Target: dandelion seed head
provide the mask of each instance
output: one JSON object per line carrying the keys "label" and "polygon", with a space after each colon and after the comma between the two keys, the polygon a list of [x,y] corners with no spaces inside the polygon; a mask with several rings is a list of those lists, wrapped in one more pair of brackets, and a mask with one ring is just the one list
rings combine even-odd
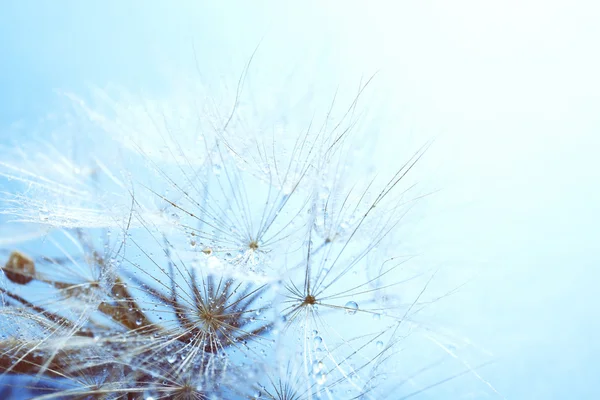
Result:
{"label": "dandelion seed head", "polygon": [[[73,126],[86,132],[88,144],[74,144],[70,155],[60,149],[60,139],[20,144],[0,166],[0,176],[14,181],[16,191],[0,194],[1,214],[19,224],[29,223],[47,230],[24,243],[6,249],[0,293],[0,319],[8,328],[0,328],[0,375],[22,374],[41,377],[57,386],[47,390],[47,398],[121,398],[126,394],[147,399],[241,399],[302,400],[342,398],[377,399],[402,378],[411,364],[398,361],[409,336],[420,331],[434,349],[456,360],[459,346],[418,315],[435,297],[428,297],[429,276],[419,267],[409,270],[398,231],[415,198],[404,179],[425,151],[421,149],[389,178],[353,172],[365,166],[352,147],[371,145],[356,132],[365,122],[358,103],[368,83],[363,80],[348,103],[332,94],[325,109],[316,109],[299,98],[267,87],[255,94],[254,67],[250,61],[234,84],[211,93],[202,84],[185,91],[180,86],[159,95],[138,95],[119,88],[93,88],[85,97],[63,92],[72,109],[61,134],[74,139]],[[268,100],[266,105],[257,104],[255,95]]]}

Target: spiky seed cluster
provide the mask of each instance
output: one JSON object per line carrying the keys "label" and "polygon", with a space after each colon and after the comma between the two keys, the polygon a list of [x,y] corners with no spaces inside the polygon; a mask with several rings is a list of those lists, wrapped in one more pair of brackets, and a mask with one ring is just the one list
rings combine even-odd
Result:
{"label": "spiky seed cluster", "polygon": [[[374,389],[384,368],[393,373],[400,344],[418,326],[411,317],[429,303],[423,298],[428,281],[407,304],[382,304],[383,293],[400,292],[406,282],[422,274],[402,271],[409,258],[393,252],[394,235],[412,198],[401,186],[426,149],[422,148],[387,181],[349,179],[346,175],[352,130],[360,120],[355,114],[358,97],[331,122],[337,112],[334,101],[320,124],[312,123],[299,135],[251,135],[252,140],[237,140],[247,128],[247,115],[237,107],[248,67],[240,80],[232,113],[211,115],[211,130],[203,131],[192,144],[182,142],[168,124],[155,124],[158,152],[152,151],[152,143],[127,138],[125,150],[144,161],[146,168],[133,168],[122,174],[95,160],[93,181],[69,173],[64,180],[11,164],[0,164],[0,175],[24,183],[26,187],[0,199],[10,206],[3,211],[26,223],[44,207],[38,223],[50,228],[42,240],[23,242],[18,249],[5,249],[0,314],[0,385],[18,376],[33,378],[16,394],[41,399],[247,399],[298,400],[322,398],[372,399],[384,397]],[[124,144],[118,128],[122,125],[97,114],[80,100],[84,113],[117,143]],[[98,197],[115,203],[97,202]],[[61,159],[61,165],[74,165]]]}

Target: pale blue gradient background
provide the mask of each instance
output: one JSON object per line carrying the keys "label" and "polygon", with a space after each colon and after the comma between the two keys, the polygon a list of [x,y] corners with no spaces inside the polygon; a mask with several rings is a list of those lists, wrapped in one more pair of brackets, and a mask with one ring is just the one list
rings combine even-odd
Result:
{"label": "pale blue gradient background", "polygon": [[416,217],[411,244],[422,251],[429,264],[443,266],[439,286],[450,288],[475,276],[473,282],[435,307],[431,316],[453,327],[494,354],[499,362],[481,372],[507,399],[599,399],[600,351],[597,289],[599,278],[600,164],[597,154],[600,144],[600,26],[600,7],[596,2],[515,0],[498,2],[457,0],[453,1],[401,1],[386,3],[332,2],[216,2],[94,1],[5,1],[0,4],[0,137],[2,141],[21,140],[24,131],[13,127],[34,123],[55,100],[54,88],[84,94],[88,84],[103,86],[111,82],[128,88],[160,90],[162,68],[189,67],[194,43],[203,62],[225,64],[238,72],[261,38],[261,65],[281,65],[306,59],[319,65],[319,74],[344,81],[380,70],[377,85],[381,110],[378,158],[389,164],[432,136],[437,139],[418,173],[425,186],[442,190],[427,201],[427,213]]}

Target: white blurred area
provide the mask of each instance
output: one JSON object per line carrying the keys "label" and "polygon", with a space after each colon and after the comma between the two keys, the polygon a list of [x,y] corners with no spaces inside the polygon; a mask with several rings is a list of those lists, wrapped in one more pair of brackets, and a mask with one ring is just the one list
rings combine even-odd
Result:
{"label": "white blurred area", "polygon": [[[186,80],[196,77],[196,59],[203,71],[212,71],[209,83],[240,74],[253,51],[258,48],[248,89],[259,97],[262,82],[282,84],[274,98],[257,98],[266,103],[285,98],[287,89],[302,103],[304,94],[313,92],[312,104],[328,104],[339,85],[340,101],[350,101],[360,82],[377,73],[361,106],[369,112],[364,148],[381,170],[389,173],[427,141],[435,141],[412,175],[424,192],[435,191],[406,219],[412,235],[404,240],[428,268],[440,268],[432,289],[442,294],[468,281],[457,293],[443,299],[426,311],[428,316],[495,355],[496,363],[480,373],[507,399],[592,399],[600,396],[596,381],[600,348],[595,336],[600,326],[594,293],[599,274],[598,229],[600,218],[600,164],[596,154],[600,145],[600,54],[598,50],[600,7],[595,2],[573,1],[458,1],[332,2],[221,2],[208,6],[188,2],[175,6],[109,2],[101,7],[72,3],[69,9],[13,9],[0,19],[33,13],[24,26],[6,25],[0,31],[15,35],[14,58],[2,68],[17,71],[16,62],[45,65],[45,69],[33,68],[42,88],[63,88],[85,95],[82,80],[101,87],[109,83],[153,96],[169,91],[169,80],[177,81],[179,69]],[[0,133],[9,142],[20,132],[18,122]],[[21,109],[40,100],[32,94],[20,93]],[[14,104],[12,114],[5,113],[1,126],[20,111]],[[69,28],[51,29],[61,19],[66,19]],[[0,95],[1,103],[9,102],[8,95]],[[67,29],[79,32],[75,38]]]}

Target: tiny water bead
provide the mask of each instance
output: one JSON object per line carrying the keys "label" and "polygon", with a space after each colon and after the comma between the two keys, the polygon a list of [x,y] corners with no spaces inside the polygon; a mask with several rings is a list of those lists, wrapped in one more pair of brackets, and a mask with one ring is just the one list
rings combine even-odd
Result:
{"label": "tiny water bead", "polygon": [[317,374],[318,373],[324,368],[324,365],[322,361],[315,360],[312,365],[312,367],[313,373]]}
{"label": "tiny water bead", "polygon": [[159,394],[154,390],[148,390],[144,392],[143,397],[144,400],[156,400],[159,398]]}
{"label": "tiny water bead", "polygon": [[353,315],[357,313],[358,309],[359,308],[357,303],[353,301],[348,301],[345,305],[346,313],[349,315]]}
{"label": "tiny water bead", "polygon": [[317,373],[315,377],[318,385],[324,385],[327,379],[327,375],[326,372],[322,371],[318,373]]}
{"label": "tiny water bead", "polygon": [[323,340],[320,336],[316,336],[313,340],[313,343],[315,348],[319,346],[323,341]]}

